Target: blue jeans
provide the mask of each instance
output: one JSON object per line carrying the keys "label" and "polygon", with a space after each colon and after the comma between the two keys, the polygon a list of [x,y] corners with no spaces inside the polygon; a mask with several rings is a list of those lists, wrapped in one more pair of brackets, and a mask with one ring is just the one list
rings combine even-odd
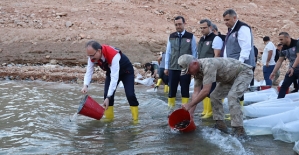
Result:
{"label": "blue jeans", "polygon": [[283,82],[280,89],[278,96],[278,98],[284,98],[286,94],[287,89],[288,90],[290,85],[292,84],[295,79],[299,79],[299,70],[294,70],[294,72],[292,76],[289,76],[288,72],[287,74],[286,74]]}
{"label": "blue jeans", "polygon": [[263,71],[264,79],[266,83],[266,85],[272,85],[272,80],[269,79],[270,75],[272,72],[275,66],[276,65],[270,65],[267,67],[268,66],[263,66]]}

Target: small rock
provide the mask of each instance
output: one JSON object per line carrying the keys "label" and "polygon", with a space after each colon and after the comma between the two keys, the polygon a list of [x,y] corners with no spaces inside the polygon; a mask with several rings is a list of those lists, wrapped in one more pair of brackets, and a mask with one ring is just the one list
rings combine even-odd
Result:
{"label": "small rock", "polygon": [[47,55],[46,58],[49,59],[50,57],[50,55]]}
{"label": "small rock", "polygon": [[60,13],[56,13],[56,16],[67,16],[67,13],[66,12],[62,12]]}
{"label": "small rock", "polygon": [[14,80],[14,76],[9,76],[10,81],[11,80]]}
{"label": "small rock", "polygon": [[2,66],[6,66],[7,64],[8,63],[3,63]]}
{"label": "small rock", "polygon": [[254,7],[257,8],[259,7],[254,3],[251,2],[251,3],[248,4]]}
{"label": "small rock", "polygon": [[57,64],[57,60],[53,59],[51,61],[50,59],[50,64],[55,65]]}
{"label": "small rock", "polygon": [[69,37],[66,37],[66,41],[71,41],[71,37],[67,36]]}
{"label": "small rock", "polygon": [[45,75],[41,78],[44,80],[48,79],[47,78],[47,76]]}
{"label": "small rock", "polygon": [[32,80],[34,80],[34,77],[32,76],[29,78]]}
{"label": "small rock", "polygon": [[4,50],[0,49],[0,53],[1,52]]}
{"label": "small rock", "polygon": [[81,37],[81,39],[87,38],[86,37],[86,35],[82,33],[81,34],[80,32],[79,37]]}
{"label": "small rock", "polygon": [[66,27],[68,28],[72,26],[74,24],[70,21],[67,21],[65,24]]}
{"label": "small rock", "polygon": [[89,35],[87,35],[86,39],[91,39],[91,36]]}

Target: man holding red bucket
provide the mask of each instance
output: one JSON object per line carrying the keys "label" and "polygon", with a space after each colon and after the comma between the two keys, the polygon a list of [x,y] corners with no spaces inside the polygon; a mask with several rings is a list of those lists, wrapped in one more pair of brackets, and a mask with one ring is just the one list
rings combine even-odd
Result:
{"label": "man holding red bucket", "polygon": [[83,93],[87,93],[88,87],[90,83],[94,69],[94,65],[98,65],[106,72],[106,76],[104,92],[104,101],[103,105],[105,109],[105,113],[104,114],[106,119],[112,120],[114,117],[114,107],[113,109],[114,101],[114,97],[115,91],[119,82],[122,81],[123,83],[127,99],[130,105],[133,120],[138,120],[138,106],[139,104],[136,97],[134,87],[134,70],[132,65],[129,59],[118,49],[108,45],[101,45],[95,41],[88,41],[85,46],[86,50],[86,53],[88,57],[88,61],[87,70],[84,77],[84,84],[82,90]]}
{"label": "man holding red bucket", "polygon": [[242,137],[246,135],[245,131],[243,127],[243,115],[240,104],[239,99],[244,93],[247,89],[253,77],[252,67],[235,59],[229,58],[209,58],[197,59],[190,55],[183,55],[179,57],[178,62],[181,68],[182,72],[181,74],[190,74],[194,76],[194,91],[191,102],[184,105],[183,104],[183,108],[189,111],[192,116],[197,104],[203,100],[209,93],[213,82],[217,82],[217,85],[213,92],[210,95],[212,106],[213,114],[213,118],[216,122],[215,127],[223,132],[228,133],[227,125],[224,122],[224,112],[222,103],[222,99],[227,96],[231,118],[231,125],[233,128],[233,135],[238,137]]}

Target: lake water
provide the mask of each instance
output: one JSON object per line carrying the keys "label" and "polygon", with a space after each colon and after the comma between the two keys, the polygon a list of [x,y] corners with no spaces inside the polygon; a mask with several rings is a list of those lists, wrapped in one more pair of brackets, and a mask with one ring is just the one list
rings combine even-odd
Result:
{"label": "lake water", "polygon": [[[35,81],[31,82],[21,81],[0,81],[0,154],[95,154],[108,155],[118,154],[122,155],[145,154],[165,154],[227,155],[293,155],[293,145],[279,141],[274,141],[272,135],[250,137],[250,139],[245,141],[240,141],[236,138],[218,131],[212,128],[214,121],[211,119],[205,120],[201,120],[199,116],[195,116],[195,122],[197,129],[191,133],[179,133],[171,130],[168,125],[168,117],[169,111],[167,105],[167,95],[163,93],[162,87],[158,92],[146,92],[150,87],[136,85],[136,95],[140,103],[139,110],[139,123],[132,122],[130,108],[127,102],[123,88],[118,88],[115,100],[115,117],[113,122],[98,121],[81,115],[71,121],[70,119],[77,111],[80,102],[83,96],[80,91],[81,85],[74,84],[50,83]],[[88,94],[97,101],[102,104],[103,98],[103,85],[95,84],[91,84]],[[199,104],[197,112],[201,112],[202,104]],[[178,109],[180,106],[178,96],[177,105]]]}

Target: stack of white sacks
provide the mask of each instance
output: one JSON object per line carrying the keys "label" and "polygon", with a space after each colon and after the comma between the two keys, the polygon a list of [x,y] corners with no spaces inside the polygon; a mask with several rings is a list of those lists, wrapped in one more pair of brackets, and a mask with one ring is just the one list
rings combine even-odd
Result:
{"label": "stack of white sacks", "polygon": [[[246,119],[244,119],[244,127],[248,135],[267,135],[272,134],[275,140],[280,140],[286,142],[291,143],[295,142],[294,151],[299,153],[299,93],[286,94],[285,98],[277,99],[278,93],[274,88],[254,92],[244,93],[244,101],[245,105],[243,108],[243,112]],[[227,104],[227,99],[225,99],[223,104]],[[246,103],[250,103],[247,106]]]}

